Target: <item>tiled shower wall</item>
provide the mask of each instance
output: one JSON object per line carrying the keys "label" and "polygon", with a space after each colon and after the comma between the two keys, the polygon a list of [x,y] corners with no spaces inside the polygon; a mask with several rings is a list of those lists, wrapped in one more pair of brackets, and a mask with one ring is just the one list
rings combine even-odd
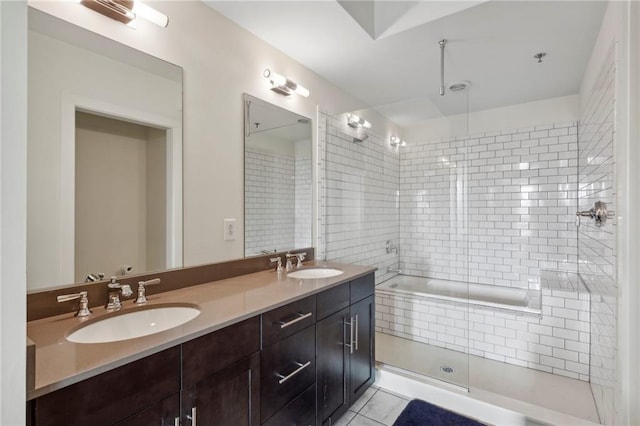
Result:
{"label": "tiled shower wall", "polygon": [[[604,424],[614,424],[615,414],[617,313],[617,283],[615,275],[616,254],[615,249],[615,217],[611,217],[603,226],[599,227],[589,218],[582,218],[578,234],[579,262],[579,271],[580,275],[591,292],[591,385],[600,416]],[[596,201],[604,201],[610,211],[615,211],[614,164],[615,116],[615,49],[612,45],[601,66],[601,70],[592,90],[587,95],[587,101],[581,115],[579,136],[578,206],[580,210],[590,210]]]}
{"label": "tiled shower wall", "polygon": [[398,188],[399,180],[399,161],[397,149],[393,149],[387,142],[372,134],[364,142],[353,142],[354,136],[363,136],[360,132],[349,127],[343,121],[324,113],[319,114],[319,169],[320,203],[319,226],[320,244],[319,257],[340,262],[377,266],[376,283],[381,282],[394,274],[387,273],[387,268],[398,264],[397,252],[386,253],[385,247],[387,239],[397,244],[399,229]]}
{"label": "tiled shower wall", "polygon": [[401,268],[406,274],[478,283],[526,288],[539,285],[540,270],[544,269],[577,272],[577,243],[575,223],[577,164],[577,123],[560,123],[468,137],[412,143],[400,153],[400,228]]}
{"label": "tiled shower wall", "polygon": [[[245,222],[245,254],[258,254],[263,250],[278,250],[311,246],[311,212],[309,196],[312,177],[311,170],[311,162],[308,154],[304,156],[296,152],[296,158],[256,150],[248,147],[245,150]],[[305,194],[307,201],[301,199],[300,194]],[[306,233],[301,231],[307,222]]]}
{"label": "tiled shower wall", "polygon": [[295,172],[295,236],[294,234],[295,243],[293,247],[300,248],[312,246],[312,235],[311,231],[312,227],[312,192],[312,160],[309,148],[301,149],[304,146],[300,143],[296,145]]}

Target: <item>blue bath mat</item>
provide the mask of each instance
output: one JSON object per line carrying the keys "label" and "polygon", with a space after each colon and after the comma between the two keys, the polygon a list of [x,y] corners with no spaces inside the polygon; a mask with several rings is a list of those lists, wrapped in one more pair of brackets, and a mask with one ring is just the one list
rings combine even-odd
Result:
{"label": "blue bath mat", "polygon": [[409,402],[408,404],[394,423],[393,426],[484,426],[484,424],[477,421],[417,399]]}

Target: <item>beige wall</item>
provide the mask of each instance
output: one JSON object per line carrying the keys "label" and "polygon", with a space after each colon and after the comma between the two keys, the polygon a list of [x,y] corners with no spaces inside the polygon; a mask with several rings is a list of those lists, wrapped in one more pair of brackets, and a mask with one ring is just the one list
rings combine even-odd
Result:
{"label": "beige wall", "polygon": [[139,125],[85,113],[76,113],[75,269],[75,282],[82,282],[89,273],[104,273],[108,276],[122,275],[122,265],[132,265],[134,273],[165,267],[165,196],[166,186],[165,163],[166,140],[164,132]]}
{"label": "beige wall", "polygon": [[[248,93],[301,115],[315,119],[318,104],[331,112],[342,112],[364,108],[363,104],[282,53],[238,26],[199,1],[151,2],[152,6],[169,16],[170,25],[163,29],[146,22],[139,22],[137,30],[133,31],[125,26],[71,2],[32,2],[31,6],[180,66],[184,69],[184,265],[190,265],[241,257],[243,253],[243,93]],[[267,67],[302,84],[312,92],[309,98],[294,96],[286,98],[270,91],[262,73]],[[237,218],[238,236],[234,241],[223,241],[223,218]],[[394,126],[363,113],[374,125],[373,131],[382,134],[389,133]]]}
{"label": "beige wall", "polygon": [[166,132],[158,129],[147,128],[147,150],[146,179],[147,183],[146,200],[146,271],[153,271],[166,268],[167,262],[167,216],[166,211],[167,195],[167,176],[166,172],[167,154],[167,147]]}

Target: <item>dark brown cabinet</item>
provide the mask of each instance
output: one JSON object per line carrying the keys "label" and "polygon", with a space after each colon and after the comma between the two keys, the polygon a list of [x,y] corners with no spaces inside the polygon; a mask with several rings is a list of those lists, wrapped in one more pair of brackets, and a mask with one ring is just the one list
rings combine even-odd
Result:
{"label": "dark brown cabinet", "polygon": [[260,331],[260,320],[258,316],[182,344],[182,425],[256,426],[260,424],[259,414],[260,406],[260,357],[259,353]]}
{"label": "dark brown cabinet", "polygon": [[241,426],[256,426],[260,425],[259,412],[259,394],[260,388],[259,365],[259,353],[252,356],[223,369],[212,375],[194,384],[183,391],[183,419],[187,420],[186,425],[218,425]]}
{"label": "dark brown cabinet", "polygon": [[172,396],[154,404],[138,413],[122,421],[115,424],[115,426],[175,426],[179,423],[180,397],[180,393],[177,393]]}
{"label": "dark brown cabinet", "polygon": [[336,415],[340,415],[348,408],[349,396],[348,384],[349,364],[349,349],[346,344],[349,338],[348,330],[350,318],[349,309],[346,308],[318,322],[316,335],[317,353],[317,378],[318,396],[317,407],[319,424]]}
{"label": "dark brown cabinet", "polygon": [[[317,325],[316,341],[317,345],[317,379],[318,395],[317,400],[318,424],[331,425],[354,403],[375,380],[375,328],[374,324],[375,312],[374,295],[374,274],[369,274],[342,286],[342,290],[328,306],[340,307],[350,303],[351,305],[319,321]],[[343,288],[348,288],[350,292],[345,292]]]}
{"label": "dark brown cabinet", "polygon": [[173,410],[170,403],[159,402],[175,396],[180,390],[180,347],[174,347],[51,393],[36,399],[34,405],[33,422],[34,426],[85,425],[101,426],[99,425],[128,424],[125,420],[141,415],[143,411],[148,410],[149,416],[162,421],[155,424],[174,424],[174,419],[180,416],[174,400]]}
{"label": "dark brown cabinet", "polygon": [[331,424],[374,382],[374,275],[367,275],[195,339],[32,400],[27,403],[27,424],[37,426],[59,425],[176,426],[208,425],[233,426],[307,426]]}
{"label": "dark brown cabinet", "polygon": [[374,351],[375,343],[375,323],[374,296],[370,296],[365,299],[352,305],[350,309],[350,313],[353,323],[354,330],[353,351],[350,356],[350,373],[349,378],[350,404],[356,401],[375,380],[375,355]]}

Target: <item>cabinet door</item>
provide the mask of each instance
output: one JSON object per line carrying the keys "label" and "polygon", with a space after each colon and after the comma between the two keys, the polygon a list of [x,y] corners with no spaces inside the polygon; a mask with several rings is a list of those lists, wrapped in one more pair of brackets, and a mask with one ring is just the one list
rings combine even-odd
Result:
{"label": "cabinet door", "polygon": [[35,426],[111,425],[135,415],[180,391],[180,347],[174,347],[166,350],[40,397],[35,402]]}
{"label": "cabinet door", "polygon": [[375,349],[374,334],[375,308],[374,296],[370,296],[365,299],[351,306],[350,311],[350,316],[354,324],[354,329],[353,352],[350,356],[350,404],[355,402],[375,380]]}
{"label": "cabinet door", "polygon": [[348,408],[349,395],[348,390],[349,350],[347,346],[350,338],[349,321],[349,308],[346,308],[318,322],[316,326],[317,361],[318,423],[322,424],[331,417],[336,418]]}
{"label": "cabinet door", "polygon": [[175,426],[179,424],[180,406],[180,394],[176,393],[175,395],[158,402],[150,407],[137,414],[117,423],[115,426]]}
{"label": "cabinet door", "polygon": [[[260,400],[260,377],[259,373],[260,355],[256,353],[250,357],[240,361],[196,383],[186,390],[183,403],[183,425],[256,426],[260,424],[259,414]],[[195,415],[197,421],[192,420]]]}

